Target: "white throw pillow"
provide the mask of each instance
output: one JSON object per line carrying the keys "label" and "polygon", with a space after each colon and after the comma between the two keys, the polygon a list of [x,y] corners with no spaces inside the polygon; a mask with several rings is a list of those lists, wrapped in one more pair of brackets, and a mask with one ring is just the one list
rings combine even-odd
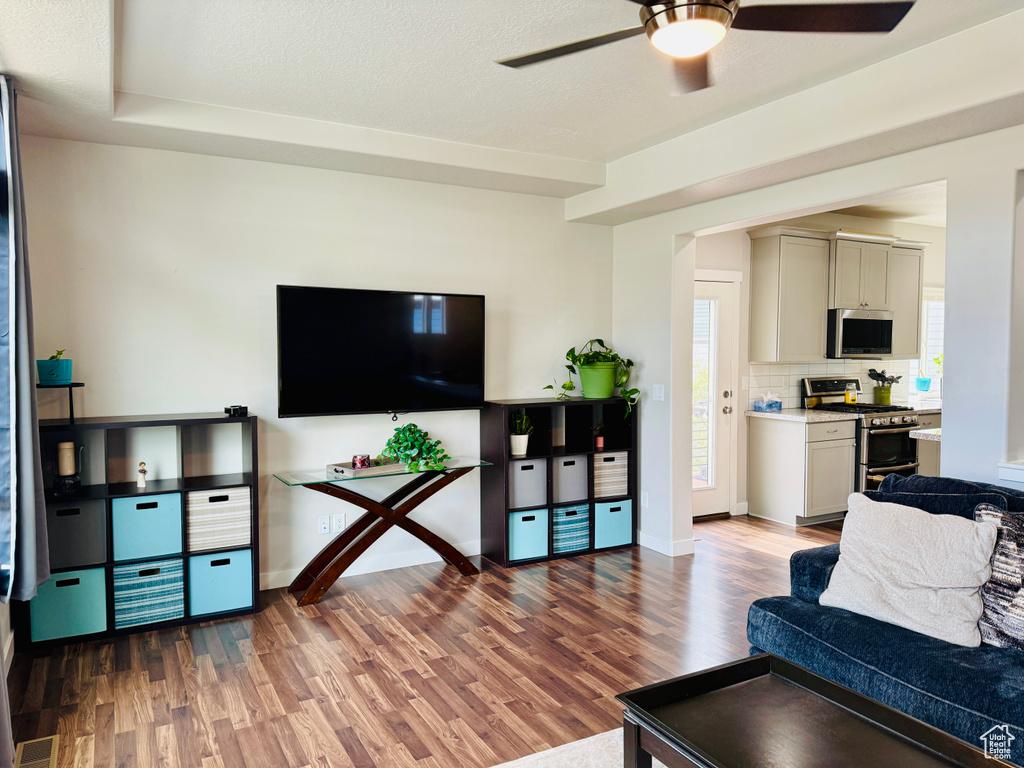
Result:
{"label": "white throw pillow", "polygon": [[874,502],[860,493],[849,496],[849,511],[845,519],[840,544],[840,555],[827,588],[818,601],[821,605],[845,609],[962,646],[976,647],[981,644],[978,623],[983,611],[981,588],[991,577],[990,561],[997,538],[997,526],[990,522],[977,522],[956,516],[935,514],[893,503]]}

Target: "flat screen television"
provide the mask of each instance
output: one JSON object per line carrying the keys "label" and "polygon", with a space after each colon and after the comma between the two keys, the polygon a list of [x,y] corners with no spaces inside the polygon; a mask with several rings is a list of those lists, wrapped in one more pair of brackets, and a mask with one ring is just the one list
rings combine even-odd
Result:
{"label": "flat screen television", "polygon": [[278,332],[278,415],[284,417],[482,408],[484,393],[484,297],[480,295],[438,294],[278,285],[277,290]]}

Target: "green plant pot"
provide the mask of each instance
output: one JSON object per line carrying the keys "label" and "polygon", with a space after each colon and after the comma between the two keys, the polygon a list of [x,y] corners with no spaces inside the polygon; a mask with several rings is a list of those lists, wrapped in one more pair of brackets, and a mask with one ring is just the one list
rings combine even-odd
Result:
{"label": "green plant pot", "polygon": [[604,399],[612,397],[615,381],[616,363],[597,363],[589,366],[579,366],[579,373],[583,397],[587,399]]}
{"label": "green plant pot", "polygon": [[874,398],[875,404],[886,405],[891,405],[891,396],[892,388],[889,386],[876,386],[874,389]]}

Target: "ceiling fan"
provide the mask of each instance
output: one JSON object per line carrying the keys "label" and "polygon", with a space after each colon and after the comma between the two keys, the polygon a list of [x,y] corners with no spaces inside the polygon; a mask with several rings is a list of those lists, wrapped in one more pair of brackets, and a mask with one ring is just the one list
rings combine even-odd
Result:
{"label": "ceiling fan", "polygon": [[655,48],[673,57],[678,82],[685,92],[699,90],[710,86],[707,52],[720,43],[730,28],[763,31],[843,33],[890,32],[899,24],[914,4],[914,0],[894,2],[853,2],[749,6],[741,9],[739,0],[629,0],[640,6],[641,25],[512,58],[496,61],[501,65],[517,68],[575,53],[646,33]]}

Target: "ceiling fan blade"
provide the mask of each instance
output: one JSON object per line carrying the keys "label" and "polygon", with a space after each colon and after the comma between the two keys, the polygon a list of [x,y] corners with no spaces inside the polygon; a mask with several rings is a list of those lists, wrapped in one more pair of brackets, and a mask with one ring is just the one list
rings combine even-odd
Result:
{"label": "ceiling fan blade", "polygon": [[544,61],[600,46],[628,38],[644,34],[646,29],[642,26],[639,27],[624,29],[614,32],[539,51],[521,56],[497,61],[496,63],[509,67],[516,68]]}
{"label": "ceiling fan blade", "polygon": [[897,26],[913,6],[914,1],[900,2],[866,2],[823,4],[765,5],[740,7],[732,23],[732,28],[765,31],[801,32],[890,32]]}
{"label": "ceiling fan blade", "polygon": [[681,91],[686,93],[704,89],[710,86],[707,53],[697,56],[685,58],[679,58],[673,60],[677,83]]}

